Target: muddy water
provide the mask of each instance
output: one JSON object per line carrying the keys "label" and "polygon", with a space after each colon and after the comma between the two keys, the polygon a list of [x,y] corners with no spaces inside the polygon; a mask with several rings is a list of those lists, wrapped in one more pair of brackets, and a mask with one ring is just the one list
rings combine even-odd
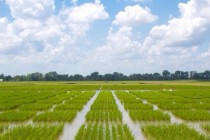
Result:
{"label": "muddy water", "polygon": [[131,131],[133,135],[136,140],[145,140],[145,139],[140,128],[140,124],[136,123],[133,121],[131,119],[127,111],[126,112],[123,106],[120,102],[118,98],[116,96],[114,91],[112,91],[112,93],[113,95],[119,110],[121,111],[123,119],[123,123],[127,124],[127,125]]}
{"label": "muddy water", "polygon": [[61,135],[60,140],[74,140],[75,137],[77,132],[82,125],[84,122],[85,124],[85,116],[90,109],[91,106],[97,97],[100,92],[100,90],[97,90],[96,93],[90,100],[86,105],[81,112],[79,112],[73,122],[65,125],[64,128],[63,134]]}

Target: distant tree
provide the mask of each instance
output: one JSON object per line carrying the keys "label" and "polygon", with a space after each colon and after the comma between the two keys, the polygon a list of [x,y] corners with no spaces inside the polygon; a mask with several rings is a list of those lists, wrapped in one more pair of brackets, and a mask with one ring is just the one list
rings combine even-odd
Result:
{"label": "distant tree", "polygon": [[168,70],[164,70],[162,73],[164,80],[169,80],[170,76],[170,72]]}

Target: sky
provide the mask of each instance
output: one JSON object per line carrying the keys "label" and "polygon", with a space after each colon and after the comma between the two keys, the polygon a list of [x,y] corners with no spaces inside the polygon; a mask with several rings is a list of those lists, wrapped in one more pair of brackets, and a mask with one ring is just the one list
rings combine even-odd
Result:
{"label": "sky", "polygon": [[0,73],[15,75],[37,72],[45,73],[51,71],[56,71],[61,74],[81,74],[86,75],[96,71],[101,74],[117,72],[123,73],[128,75],[135,73],[150,73],[161,72],[166,69],[172,72],[177,70],[188,71],[194,70],[199,71],[210,70],[210,0],[145,0],[0,0]]}

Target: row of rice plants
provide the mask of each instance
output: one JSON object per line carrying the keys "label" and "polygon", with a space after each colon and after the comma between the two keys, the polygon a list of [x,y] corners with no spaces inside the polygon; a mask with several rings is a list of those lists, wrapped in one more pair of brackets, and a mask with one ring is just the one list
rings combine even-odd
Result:
{"label": "row of rice plants", "polygon": [[160,112],[162,111],[156,110],[139,110],[141,111],[137,110],[135,111],[136,110],[132,111],[134,110],[130,111],[129,110],[129,114],[131,118],[135,121],[170,121],[170,116],[167,114]]}
{"label": "row of rice plants", "polygon": [[67,111],[63,111],[65,110],[61,111],[55,110],[51,112],[50,111],[46,112],[34,117],[33,120],[33,121],[50,122],[71,122],[75,117],[77,113],[77,111],[71,111],[73,110]]}
{"label": "row of rice plants", "polygon": [[6,111],[0,114],[0,122],[22,122],[27,120],[31,118],[36,115],[36,112],[32,111]]}
{"label": "row of rice plants", "polygon": [[48,104],[44,103],[46,104],[42,103],[31,103],[33,104],[28,104],[20,106],[19,109],[22,110],[39,110],[44,111],[42,110],[47,110],[52,107],[53,104],[51,103],[46,103]]}
{"label": "row of rice plants", "polygon": [[88,112],[86,116],[86,120],[89,122],[114,122],[112,121],[116,122],[118,121],[121,122],[122,120],[122,114],[117,110],[93,110],[89,112]]}
{"label": "row of rice plants", "polygon": [[111,92],[105,91],[101,91],[98,96],[94,102],[91,107],[91,110],[87,113],[86,117],[86,121],[90,121],[101,122],[106,121],[104,122],[113,121],[122,121],[122,115],[120,111],[119,111],[115,102],[115,100]]}
{"label": "row of rice plants", "polygon": [[120,124],[111,124],[113,125],[106,124],[102,124],[94,123],[96,124],[91,124],[83,125],[79,130],[75,138],[75,140],[134,140],[134,138],[131,133],[127,126],[128,125]]}
{"label": "row of rice plants", "polygon": [[2,135],[0,135],[0,139],[3,140],[54,140],[58,139],[59,136],[63,129],[63,125],[33,125],[35,126],[29,125],[22,125],[24,126],[20,126],[13,128],[15,129],[11,129],[4,134]]}
{"label": "row of rice plants", "polygon": [[206,110],[175,110],[171,112],[177,117],[187,121],[210,121],[210,112]]}
{"label": "row of rice plants", "polygon": [[175,124],[173,125],[148,125],[142,126],[142,131],[144,135],[145,135],[147,139],[152,140],[208,140],[209,138],[199,133],[193,129],[186,126],[187,125],[180,124],[182,125]]}
{"label": "row of rice plants", "polygon": [[170,120],[170,116],[168,114],[162,113],[163,112],[157,110],[153,110],[153,107],[151,105],[145,104],[144,104],[134,96],[130,93],[125,92],[121,91],[117,92],[116,93],[117,97],[119,98],[121,102],[124,106],[124,108],[128,111],[130,116],[132,120],[137,121],[168,121]]}

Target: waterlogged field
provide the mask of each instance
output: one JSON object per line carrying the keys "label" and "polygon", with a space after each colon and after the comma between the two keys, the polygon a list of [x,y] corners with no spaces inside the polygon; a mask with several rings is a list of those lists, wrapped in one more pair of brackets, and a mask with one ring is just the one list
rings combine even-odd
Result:
{"label": "waterlogged field", "polygon": [[122,82],[20,82],[0,83],[0,140],[52,140],[142,140],[210,140],[210,82],[189,81],[147,82],[128,82],[124,81]]}

